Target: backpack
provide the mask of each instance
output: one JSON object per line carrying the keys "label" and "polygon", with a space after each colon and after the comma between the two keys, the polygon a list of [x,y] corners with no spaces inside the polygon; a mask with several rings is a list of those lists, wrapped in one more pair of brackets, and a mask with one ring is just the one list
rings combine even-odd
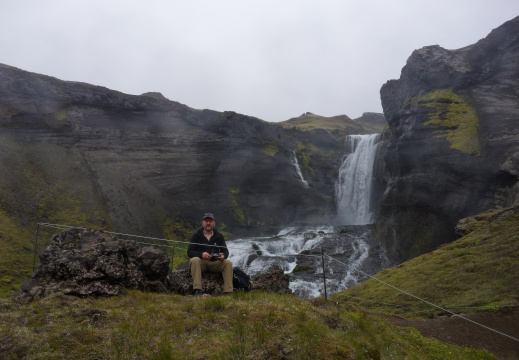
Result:
{"label": "backpack", "polygon": [[243,271],[239,268],[237,267],[233,269],[233,287],[236,289],[242,289],[246,291],[252,290],[252,286],[250,282],[250,277]]}

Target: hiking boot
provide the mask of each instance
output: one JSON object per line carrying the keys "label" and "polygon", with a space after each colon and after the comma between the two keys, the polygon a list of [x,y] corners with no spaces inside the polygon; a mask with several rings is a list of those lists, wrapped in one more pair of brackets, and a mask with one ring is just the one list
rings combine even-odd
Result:
{"label": "hiking boot", "polygon": [[197,296],[202,295],[203,295],[203,293],[201,289],[196,289],[193,291],[193,295]]}

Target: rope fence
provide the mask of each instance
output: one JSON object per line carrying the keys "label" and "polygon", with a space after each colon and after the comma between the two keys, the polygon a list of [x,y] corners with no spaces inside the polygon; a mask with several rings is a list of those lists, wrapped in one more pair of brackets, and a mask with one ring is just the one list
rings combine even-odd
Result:
{"label": "rope fence", "polygon": [[[447,307],[441,307],[399,288],[365,273],[357,268],[353,268],[347,273],[358,272],[365,276],[383,284],[429,305],[435,308],[443,311],[491,331],[519,342],[519,339],[484,325],[448,310]],[[175,246],[175,244],[191,244],[189,242],[137,235],[121,233],[99,230],[100,232],[118,236],[156,241],[163,241],[167,244],[160,244],[132,240],[140,244],[186,250]],[[331,260],[341,264],[348,268],[348,264],[343,262],[328,255],[321,249],[321,255],[299,254],[284,254],[270,255],[268,256],[291,257],[306,257],[321,258],[322,262],[325,294],[325,299],[327,299],[326,292],[326,285],[324,255]],[[34,259],[37,251],[37,243],[40,231],[39,225],[46,227],[63,230],[74,228],[85,230],[90,230],[88,228],[66,225],[46,223],[39,222],[35,239]],[[344,295],[344,296],[363,301],[372,302],[397,307],[410,309],[404,305],[386,303],[373,300],[359,298],[354,296]],[[247,247],[241,247],[233,245],[228,247],[218,246],[219,248],[238,249],[254,252],[259,256],[258,251],[262,251]],[[472,308],[487,308],[510,307],[517,307],[517,305],[503,305],[501,306],[465,307],[448,307],[453,309]],[[415,312],[407,313],[408,315],[417,313],[434,311],[436,310],[425,310]],[[208,244],[192,243],[198,245],[206,245]],[[33,263],[33,272],[34,270],[34,261]],[[333,273],[342,273],[335,271]],[[174,243],[172,245],[166,243]]]}

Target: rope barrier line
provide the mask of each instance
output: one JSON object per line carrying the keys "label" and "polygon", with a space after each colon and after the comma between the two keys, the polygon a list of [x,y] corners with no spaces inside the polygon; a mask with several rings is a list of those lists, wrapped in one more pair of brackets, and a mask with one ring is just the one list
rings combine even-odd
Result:
{"label": "rope barrier line", "polygon": [[[115,235],[146,239],[160,241],[172,242],[174,243],[185,244],[206,245],[208,244],[185,242],[187,241],[174,240],[136,235],[98,230],[104,233]],[[59,229],[61,230],[73,228],[88,230],[88,228],[66,225],[55,224],[45,223],[37,223],[40,225],[53,228]],[[223,246],[216,246],[220,248],[235,249],[245,250],[257,253],[258,250],[253,249],[249,247],[241,247],[232,245],[227,247]],[[317,257],[316,255],[296,254],[281,254],[279,255],[271,255],[274,256],[298,256]],[[161,245],[150,243],[138,242],[138,243],[151,245],[164,246],[169,247],[166,245]],[[173,248],[175,246],[169,246]],[[260,249],[259,251],[265,251]]]}
{"label": "rope barrier line", "polygon": [[[392,285],[363,272],[355,268],[351,268],[352,272],[356,271],[383,284],[434,307],[477,325],[484,328],[519,342],[519,339],[516,338],[484,325],[460,315],[441,307]],[[102,232],[115,235],[132,237],[145,239],[179,243],[190,244],[190,242],[179,241],[159,238],[128,234],[105,231]],[[87,230],[87,228],[65,225],[45,223],[37,223],[39,225],[61,229],[76,228]],[[281,254],[272,256],[292,256],[315,257],[320,257],[316,255],[296,254]],[[325,255],[330,259],[346,266],[349,265],[328,255]],[[140,242],[136,242],[138,243],[169,247],[175,247],[170,245],[163,245]],[[404,305],[400,305],[378,302],[387,305],[406,307]],[[257,253],[255,249],[246,248]],[[198,245],[208,245],[206,244],[192,243]],[[363,299],[369,301],[377,302],[378,301]],[[218,246],[224,248],[229,248],[227,247]]]}
{"label": "rope barrier line", "polygon": [[[497,305],[495,306],[483,306],[479,307],[469,306],[456,306],[458,307],[450,306],[449,306],[445,308],[458,309],[490,309],[495,308],[514,307],[518,307],[519,305]],[[434,311],[436,310],[433,309],[429,310],[422,310],[414,312],[408,313],[403,314],[406,315],[430,312]]]}
{"label": "rope barrier line", "polygon": [[[519,342],[519,339],[491,328],[472,320],[443,308],[423,299],[419,298],[419,297],[409,293],[390,284],[383,281],[363,272],[357,269],[352,269],[352,271],[357,271],[383,284],[399,291],[403,293],[419,300],[432,306],[442,310],[467,321],[484,328]],[[344,263],[327,255],[330,258],[342,264],[348,265]]]}
{"label": "rope barrier line", "polygon": [[401,305],[389,303],[381,302],[373,300],[367,299],[365,299],[349,295],[344,295],[346,294],[340,296],[343,296],[360,300],[377,303],[385,305],[388,305],[398,307],[406,307],[405,305]]}

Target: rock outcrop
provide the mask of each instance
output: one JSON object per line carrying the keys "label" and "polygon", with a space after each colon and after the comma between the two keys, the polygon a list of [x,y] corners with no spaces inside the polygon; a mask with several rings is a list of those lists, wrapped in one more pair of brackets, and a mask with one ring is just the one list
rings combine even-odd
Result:
{"label": "rock outcrop", "polygon": [[[13,296],[13,300],[24,303],[59,292],[70,295],[83,296],[117,296],[124,288],[155,292],[172,292],[183,295],[192,294],[192,280],[189,269],[173,271],[169,269],[169,259],[162,251],[150,246],[142,246],[132,240],[124,240],[96,230],[73,228],[52,236],[51,244],[40,256],[40,262],[34,271],[33,276],[22,284],[21,291]],[[252,279],[255,289],[274,292],[289,293],[289,276],[280,271],[275,271],[259,275]],[[204,292],[208,294],[218,294],[223,292],[223,282],[221,274],[203,273]]]}
{"label": "rock outcrop", "polygon": [[454,227],[460,219],[483,211],[490,208],[510,206],[519,202],[519,135],[519,16],[494,30],[485,38],[473,45],[457,50],[447,50],[437,46],[428,46],[413,52],[402,70],[400,79],[387,82],[381,89],[381,98],[385,116],[389,123],[389,129],[382,135],[386,142],[383,177],[388,186],[381,204],[377,228],[377,235],[384,240],[395,259],[403,260],[429,251],[456,238]]}

